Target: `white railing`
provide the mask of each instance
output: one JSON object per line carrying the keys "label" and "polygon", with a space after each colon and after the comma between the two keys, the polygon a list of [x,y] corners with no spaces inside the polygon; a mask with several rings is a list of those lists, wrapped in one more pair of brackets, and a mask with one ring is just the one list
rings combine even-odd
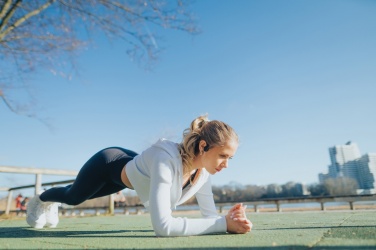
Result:
{"label": "white railing", "polygon": [[[35,194],[39,194],[42,185],[41,184],[42,175],[52,175],[73,176],[77,176],[78,172],[79,171],[71,170],[60,170],[54,169],[34,168],[19,167],[11,166],[0,166],[0,172],[6,173],[27,174],[35,174],[36,179],[35,180]],[[4,191],[5,190],[6,192],[6,187],[0,187],[0,190]]]}
{"label": "white railing", "polygon": [[27,174],[35,174],[35,184],[31,185],[22,186],[14,187],[0,187],[0,191],[8,192],[8,196],[6,206],[5,214],[9,214],[12,201],[13,197],[13,191],[16,190],[28,188],[35,188],[35,194],[40,193],[42,186],[50,186],[67,183],[71,183],[75,180],[57,181],[59,182],[42,183],[42,175],[50,175],[73,176],[77,176],[78,171],[72,170],[59,170],[55,169],[33,168],[20,167],[10,166],[0,166],[0,173],[4,173]]}
{"label": "white railing", "polygon": [[[368,194],[366,195],[357,195],[335,196],[313,197],[306,197],[298,198],[300,197],[282,198],[284,197],[279,198],[261,199],[252,201],[248,201],[242,202],[243,204],[249,206],[247,207],[253,206],[255,212],[259,212],[259,206],[266,205],[275,205],[276,211],[281,212],[283,204],[288,204],[311,203],[319,203],[322,211],[326,210],[325,203],[341,202],[345,202],[349,204],[349,209],[354,211],[355,207],[355,203],[359,202],[370,201],[376,202],[376,194]],[[226,207],[232,206],[235,202],[230,202],[226,203],[216,203],[216,205],[221,213],[225,206]]]}
{"label": "white railing", "polygon": [[[0,187],[0,192],[3,191],[8,192],[8,196],[5,214],[9,214],[14,190],[29,188],[35,188],[35,194],[38,194],[42,186],[52,186],[60,184],[73,183],[74,179],[70,180],[42,183],[41,180],[43,174],[48,175],[77,176],[78,171],[35,168],[16,167],[8,166],[0,166],[0,172],[8,173],[31,174],[36,174],[35,184],[15,187]],[[348,202],[351,210],[355,209],[354,204],[355,202],[364,201],[376,201],[376,194],[370,195],[360,195],[342,196],[320,197],[289,198],[264,199],[245,202],[242,203],[253,207],[255,212],[259,211],[259,206],[269,204],[274,204],[277,211],[282,211],[281,205],[285,204],[312,203],[319,203],[321,207],[321,210],[325,210],[325,203],[336,202]],[[114,199],[111,194],[109,197],[109,203],[108,210],[110,214],[114,214]],[[224,203],[217,203],[216,205],[221,213],[225,207],[232,206],[235,202]]]}

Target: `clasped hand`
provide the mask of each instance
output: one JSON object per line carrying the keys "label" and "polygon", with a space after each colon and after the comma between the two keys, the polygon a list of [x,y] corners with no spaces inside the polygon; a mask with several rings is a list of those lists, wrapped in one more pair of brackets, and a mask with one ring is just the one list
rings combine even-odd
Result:
{"label": "clasped hand", "polygon": [[242,206],[244,205],[242,203],[238,203],[231,208],[226,216],[227,228],[227,232],[232,233],[240,234],[244,234],[251,231],[252,227],[252,225],[251,221],[247,219],[245,209],[246,211],[246,206]]}

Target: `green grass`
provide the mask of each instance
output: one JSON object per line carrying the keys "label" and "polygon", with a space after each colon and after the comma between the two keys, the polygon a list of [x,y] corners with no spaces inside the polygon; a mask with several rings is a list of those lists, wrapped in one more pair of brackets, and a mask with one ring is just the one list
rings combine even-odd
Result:
{"label": "green grass", "polygon": [[[376,249],[376,211],[371,209],[366,211],[333,211],[287,212],[249,213],[248,216],[255,225],[251,233],[244,235],[223,234],[185,237],[161,238],[155,237],[148,215],[126,215],[61,218],[58,228],[37,230],[28,227],[24,219],[9,219],[0,221],[0,249],[136,249],[270,249],[339,249]],[[196,215],[186,215],[194,217]]]}

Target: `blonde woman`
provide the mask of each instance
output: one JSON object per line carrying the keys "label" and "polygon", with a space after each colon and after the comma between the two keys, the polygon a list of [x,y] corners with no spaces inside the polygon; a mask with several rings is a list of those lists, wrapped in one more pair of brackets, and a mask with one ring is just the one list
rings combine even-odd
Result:
{"label": "blonde woman", "polygon": [[[64,203],[71,205],[77,205],[87,200],[115,193],[125,188],[134,189],[150,214],[153,228],[157,236],[185,236],[227,232],[243,234],[251,231],[252,223],[245,217],[245,208],[240,203],[231,208],[226,216],[218,216],[214,202],[210,177],[228,167],[228,161],[235,155],[238,145],[238,136],[230,126],[223,122],[215,120],[209,121],[207,116],[200,116],[191,122],[190,128],[186,129],[183,134],[183,140],[180,144],[164,139],[158,141],[139,155],[133,151],[117,147],[103,149],[90,158],[82,168],[73,184],[66,187],[54,187],[33,198],[29,203],[27,214],[27,223],[34,228],[56,227],[59,221],[57,203]],[[172,210],[192,197],[195,194],[203,218],[185,218],[172,216]]]}

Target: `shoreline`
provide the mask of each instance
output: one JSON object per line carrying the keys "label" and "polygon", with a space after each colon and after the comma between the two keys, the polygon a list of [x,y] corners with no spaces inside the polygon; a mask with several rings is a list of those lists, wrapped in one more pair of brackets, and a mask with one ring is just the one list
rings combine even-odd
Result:
{"label": "shoreline", "polygon": [[[319,203],[284,203],[279,206],[280,212],[275,204],[261,204],[257,206],[257,211],[255,211],[255,207],[251,205],[246,209],[247,213],[252,213],[291,212],[320,211],[350,211],[365,210],[363,211],[372,210],[376,210],[376,201],[360,201],[353,204],[353,210],[351,209],[350,204],[346,204],[346,202],[327,202],[325,205],[324,210],[322,210]],[[97,214],[106,215],[107,213],[105,206],[100,206],[96,203],[90,203],[91,206],[83,207],[78,206],[69,208],[67,213],[62,215],[64,217],[92,216]],[[115,214],[130,214],[128,215],[145,214],[149,213],[143,207],[124,206],[126,207],[115,207]],[[177,207],[177,209],[172,211],[175,215],[184,214],[200,214],[199,206],[196,204],[184,204]],[[4,210],[1,210],[0,218],[21,218],[24,216],[24,212],[18,215],[14,209],[9,216],[2,213],[6,210],[4,206]],[[226,214],[231,207],[231,205],[227,205],[222,207],[217,206],[217,210],[220,215]],[[3,198],[0,202],[4,203],[0,205],[5,205],[5,201]],[[13,199],[11,203],[15,203]],[[64,210],[60,208],[64,212]]]}
{"label": "shoreline", "polygon": [[[356,206],[354,210],[352,210],[347,206],[331,206],[324,210],[319,209],[321,208],[309,207],[305,207],[295,208],[291,207],[287,208],[282,208],[280,212],[275,208],[259,208],[257,213],[253,208],[247,208],[246,212],[249,216],[250,214],[277,213],[281,213],[279,214],[288,213],[293,213],[316,212],[343,212],[376,211],[376,205],[360,205]],[[176,210],[172,211],[172,216],[191,215],[201,215],[200,210],[195,209],[185,210]],[[16,220],[25,219],[26,214],[16,215],[15,211],[13,214],[7,215],[4,214],[0,215],[0,222],[6,220]],[[74,215],[60,215],[60,217],[66,217],[64,218],[74,217],[107,216],[111,216],[106,213],[102,213],[98,215],[94,213],[86,213],[83,215],[78,214]],[[129,216],[149,215],[147,211],[140,213],[129,213]],[[221,214],[218,210],[218,215],[225,215],[229,209],[224,209]],[[123,213],[118,213],[120,212],[114,214],[114,216],[119,215],[126,215]]]}

